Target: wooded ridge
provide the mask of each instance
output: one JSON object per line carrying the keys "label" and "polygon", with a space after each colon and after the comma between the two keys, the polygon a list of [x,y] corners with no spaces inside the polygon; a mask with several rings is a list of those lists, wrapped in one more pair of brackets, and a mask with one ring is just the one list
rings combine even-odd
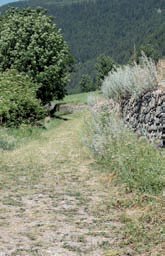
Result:
{"label": "wooded ridge", "polygon": [[[78,64],[76,77],[74,86],[77,86],[78,79],[85,73],[94,73],[94,64],[97,56],[101,54],[111,55],[118,63],[127,63],[136,47],[136,49],[143,45],[148,45],[155,50],[157,55],[161,56],[165,55],[165,2],[162,0],[138,0],[140,1],[132,0],[94,0],[69,0],[55,1],[51,0],[47,1],[39,0],[30,0],[28,1],[22,1],[10,4],[10,6],[21,7],[34,6],[32,7],[40,6],[48,9],[49,14],[53,15],[58,26],[62,29],[65,39],[69,44]],[[6,7],[1,8],[3,11]]]}

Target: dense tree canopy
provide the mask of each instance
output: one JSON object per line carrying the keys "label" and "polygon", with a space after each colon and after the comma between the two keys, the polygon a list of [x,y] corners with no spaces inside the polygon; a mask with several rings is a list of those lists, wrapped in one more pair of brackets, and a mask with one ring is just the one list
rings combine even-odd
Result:
{"label": "dense tree canopy", "polygon": [[54,99],[62,99],[65,94],[65,87],[69,80],[69,68],[72,61],[69,49],[62,36],[59,30],[53,22],[52,18],[47,15],[45,10],[39,9],[34,10],[29,8],[20,10],[13,8],[4,13],[0,18],[1,27],[0,28],[0,71],[3,72],[9,69],[15,69],[19,72],[23,72],[29,75],[32,79],[32,80],[40,85],[37,91],[37,96],[41,99],[44,104]]}

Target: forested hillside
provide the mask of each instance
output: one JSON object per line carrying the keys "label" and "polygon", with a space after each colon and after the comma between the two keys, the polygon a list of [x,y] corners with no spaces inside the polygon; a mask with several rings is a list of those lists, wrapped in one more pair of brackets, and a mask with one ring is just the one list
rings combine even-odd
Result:
{"label": "forested hillside", "polygon": [[164,0],[118,0],[120,1],[112,0],[55,0],[44,1],[42,0],[31,0],[27,1],[20,1],[11,5],[22,7],[29,6],[41,6],[47,9],[50,14],[54,16],[57,24],[62,30],[65,38],[71,47],[73,53],[79,64],[77,79],[83,73],[89,72],[93,71],[93,67],[97,56],[104,54],[112,56],[117,62],[124,63],[128,61],[135,47],[138,49],[141,45],[150,44],[157,51],[160,56],[165,55],[165,4]]}

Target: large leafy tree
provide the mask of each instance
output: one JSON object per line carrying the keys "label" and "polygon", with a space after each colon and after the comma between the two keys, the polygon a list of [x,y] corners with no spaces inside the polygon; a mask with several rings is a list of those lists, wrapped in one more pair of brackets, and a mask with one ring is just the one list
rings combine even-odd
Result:
{"label": "large leafy tree", "polygon": [[39,84],[37,92],[37,96],[41,99],[43,104],[47,103],[53,99],[62,99],[66,92],[65,87],[69,80],[70,68],[73,60],[68,47],[63,38],[59,30],[53,22],[52,18],[48,16],[45,10],[41,9],[32,9],[28,8],[24,9],[18,9],[12,8],[5,13],[0,18],[0,71],[3,72],[8,69],[15,69],[22,73],[23,72],[29,75],[35,83]]}

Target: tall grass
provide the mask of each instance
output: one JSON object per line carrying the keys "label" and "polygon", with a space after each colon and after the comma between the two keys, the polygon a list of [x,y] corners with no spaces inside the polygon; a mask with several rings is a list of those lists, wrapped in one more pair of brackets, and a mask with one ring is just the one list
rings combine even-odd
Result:
{"label": "tall grass", "polygon": [[121,98],[126,97],[131,95],[136,96],[140,94],[144,91],[155,88],[157,85],[157,73],[156,66],[153,60],[148,58],[143,54],[143,55],[139,64],[135,63],[131,65],[127,65],[122,67],[117,68],[117,70],[115,71],[110,72],[103,82],[102,89],[103,94],[107,97],[110,98],[120,101]]}
{"label": "tall grass", "polygon": [[107,104],[98,109],[94,106],[92,107],[90,120],[86,125],[86,143],[92,151],[99,163],[104,164],[109,171],[116,174],[121,181],[125,183],[126,187],[129,191],[136,190],[147,193],[156,194],[161,193],[165,184],[165,167],[165,155],[159,151],[147,142],[145,138],[139,138],[131,131],[126,128],[123,122],[117,114],[113,112]]}

